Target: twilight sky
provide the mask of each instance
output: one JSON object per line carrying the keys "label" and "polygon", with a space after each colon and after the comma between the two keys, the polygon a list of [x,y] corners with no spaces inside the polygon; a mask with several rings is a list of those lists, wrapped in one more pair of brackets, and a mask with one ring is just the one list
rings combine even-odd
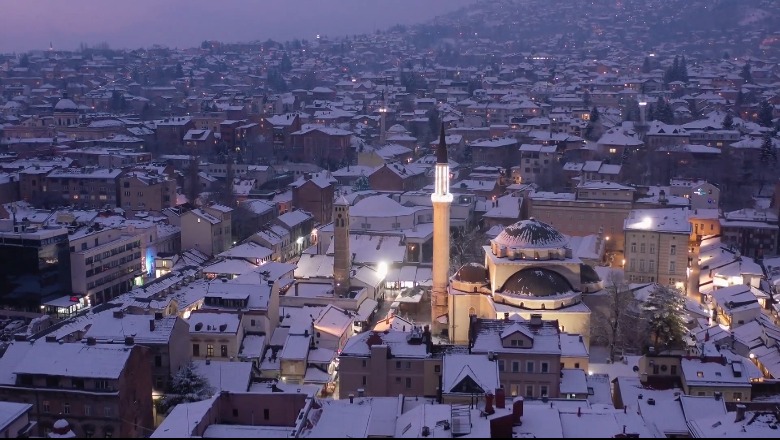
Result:
{"label": "twilight sky", "polygon": [[335,36],[370,32],[397,24],[409,24],[418,23],[468,4],[475,0],[394,0],[390,1],[352,0],[132,0],[123,1],[102,0],[3,0],[0,4],[0,52],[22,51],[48,48],[51,41],[56,49],[77,49],[81,42],[91,45],[105,41],[113,48],[138,48],[159,44],[180,48],[198,46],[203,40],[210,39],[230,42],[272,39],[282,41],[294,38],[313,39],[316,34]]}

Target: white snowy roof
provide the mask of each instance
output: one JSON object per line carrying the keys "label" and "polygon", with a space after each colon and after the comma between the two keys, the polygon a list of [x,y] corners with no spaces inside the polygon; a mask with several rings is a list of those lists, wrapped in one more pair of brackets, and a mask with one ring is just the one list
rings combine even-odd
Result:
{"label": "white snowy roof", "polygon": [[192,360],[193,364],[198,375],[204,377],[217,395],[220,391],[234,392],[245,392],[249,390],[252,376],[252,362],[239,362],[216,360],[212,359],[208,361],[204,360]]}
{"label": "white snowy roof", "polygon": [[481,388],[485,392],[494,392],[500,385],[498,374],[498,365],[496,361],[489,360],[485,354],[445,354],[443,358],[442,388],[442,392],[446,394],[456,392],[452,390],[457,387],[463,380],[469,378]]}
{"label": "white snowy roof", "polygon": [[122,373],[131,353],[131,347],[117,344],[104,344],[88,345],[81,343],[54,343],[38,342],[34,344],[26,343],[12,343],[0,359],[0,383],[11,385],[15,384],[15,374],[26,374],[91,378],[118,379]]}
{"label": "white snowy roof", "polygon": [[585,370],[577,369],[561,369],[560,392],[562,395],[571,394],[588,394],[588,387]]}
{"label": "white snowy roof", "polygon": [[687,209],[671,208],[665,209],[640,209],[632,210],[624,223],[624,229],[629,230],[642,230],[655,232],[659,232],[683,234],[689,234],[691,230],[691,226],[688,221],[688,217],[691,211]]}

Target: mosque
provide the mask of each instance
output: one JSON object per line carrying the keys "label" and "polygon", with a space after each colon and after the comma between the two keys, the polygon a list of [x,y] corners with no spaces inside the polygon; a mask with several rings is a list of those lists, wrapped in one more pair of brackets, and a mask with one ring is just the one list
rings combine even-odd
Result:
{"label": "mosque", "polygon": [[450,192],[450,173],[443,127],[437,149],[434,192],[431,196],[433,207],[433,258],[431,304],[433,333],[448,337],[453,344],[468,344],[469,327],[472,317],[497,319],[516,314],[528,320],[532,314],[541,314],[544,320],[557,320],[562,331],[581,335],[588,347],[591,310],[582,302],[582,294],[602,289],[602,283],[594,269],[572,254],[567,238],[551,226],[533,218],[521,221],[507,227],[484,248],[485,255],[484,264],[474,262],[463,265],[450,277],[450,232],[449,209],[453,198]]}

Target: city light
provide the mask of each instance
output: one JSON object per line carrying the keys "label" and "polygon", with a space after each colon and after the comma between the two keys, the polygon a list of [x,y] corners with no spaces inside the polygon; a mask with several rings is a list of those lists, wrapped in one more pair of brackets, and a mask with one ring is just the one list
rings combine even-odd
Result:
{"label": "city light", "polygon": [[384,279],[387,275],[388,271],[388,264],[385,262],[379,262],[377,266],[377,271],[380,277],[380,278]]}

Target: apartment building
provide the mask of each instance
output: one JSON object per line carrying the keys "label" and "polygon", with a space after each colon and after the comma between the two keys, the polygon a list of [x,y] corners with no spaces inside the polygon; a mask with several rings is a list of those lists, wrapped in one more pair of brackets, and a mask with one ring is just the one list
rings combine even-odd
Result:
{"label": "apartment building", "polygon": [[[118,206],[119,198],[119,188],[118,181],[122,170],[117,168],[82,167],[78,168],[54,169],[44,178],[40,189],[41,193],[59,196],[65,205],[72,205],[86,209],[101,209],[107,206],[114,207]],[[31,194],[22,194],[23,199],[28,200],[33,198]]]}
{"label": "apartment building", "polygon": [[86,343],[63,343],[38,341],[34,343],[20,342],[11,344],[0,358],[0,371],[6,372],[0,380],[0,400],[22,403],[34,403],[30,417],[38,422],[36,435],[46,437],[51,432],[55,421],[66,418],[77,437],[109,437],[132,438],[146,437],[153,428],[152,377],[150,354],[148,349],[129,341],[125,344],[97,344],[95,339],[89,338]]}
{"label": "apartment building", "polygon": [[120,195],[119,193],[120,207],[132,213],[143,212],[160,213],[163,209],[176,206],[176,180],[169,176],[152,171],[131,171],[119,177]]}
{"label": "apartment building", "polygon": [[471,352],[485,354],[489,359],[493,357],[498,364],[499,380],[508,395],[529,398],[556,398],[560,397],[561,357],[560,332],[558,321],[542,320],[541,315],[531,315],[531,319],[527,321],[484,319],[474,319],[475,335]]}
{"label": "apartment building", "polygon": [[776,255],[778,250],[778,213],[768,210],[759,210],[746,208],[735,211],[723,213],[720,222],[723,243],[734,247],[743,255],[753,258],[761,258],[766,255]]}
{"label": "apartment building", "polygon": [[225,360],[232,359],[237,359],[245,333],[242,323],[242,315],[225,312],[198,312],[192,313],[188,319],[191,346],[192,350],[191,355],[193,359],[202,359],[221,358]]}
{"label": "apartment building", "polygon": [[379,396],[395,396],[400,395],[435,396],[439,385],[437,377],[442,371],[442,356],[433,354],[429,330],[411,327],[408,331],[389,330],[384,332],[372,331],[358,334],[350,338],[339,356],[339,397],[343,399],[350,395]]}
{"label": "apartment building", "polygon": [[232,243],[231,219],[233,208],[218,204],[209,205],[182,213],[180,217],[182,243],[181,248],[185,250],[190,249],[195,249],[207,255],[212,256],[225,251],[231,247]]}
{"label": "apartment building", "polygon": [[512,174],[514,179],[514,183],[535,183],[557,160],[557,147],[553,145],[524,144],[520,146],[520,165],[512,168]]}
{"label": "apartment building", "polygon": [[690,210],[686,208],[669,208],[665,209],[642,209],[632,210],[625,222],[625,247],[624,254],[626,262],[624,270],[628,281],[633,283],[656,282],[671,287],[683,289],[687,284],[689,257],[689,245],[691,226],[688,219]]}
{"label": "apartment building", "polygon": [[83,227],[69,235],[72,287],[72,294],[86,299],[90,306],[106,302],[131,289],[134,284],[140,284],[145,271],[143,246],[145,234],[132,228],[110,228],[96,224],[89,227]]}

